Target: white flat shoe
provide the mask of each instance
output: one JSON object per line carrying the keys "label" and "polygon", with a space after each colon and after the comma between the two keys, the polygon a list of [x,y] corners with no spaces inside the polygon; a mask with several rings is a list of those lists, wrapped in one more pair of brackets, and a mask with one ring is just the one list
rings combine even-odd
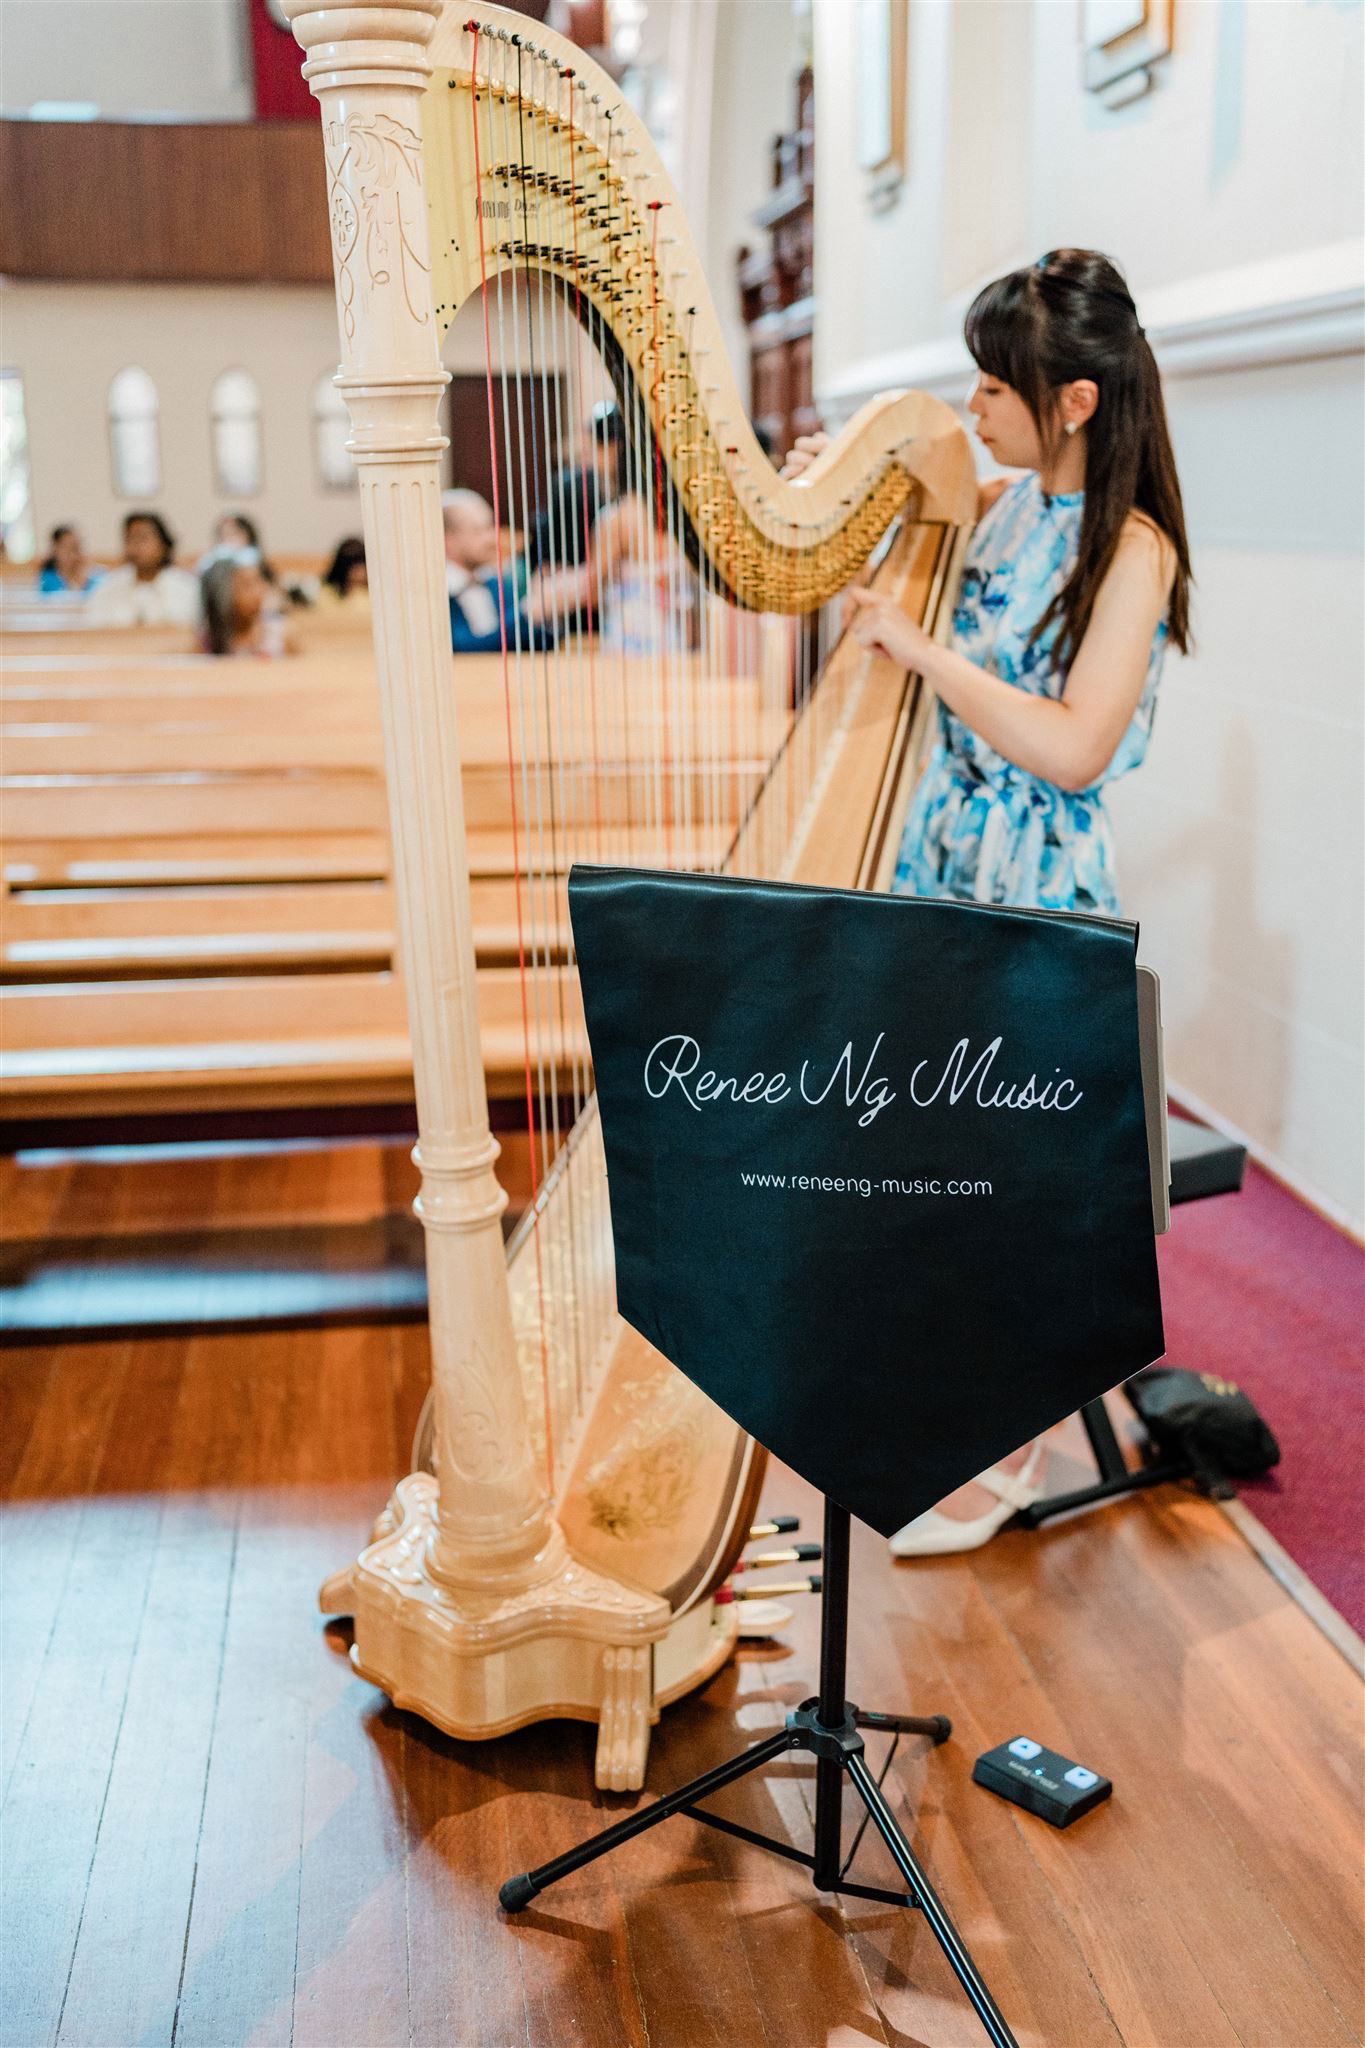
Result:
{"label": "white flat shoe", "polygon": [[1044,1454],[1042,1439],[1036,1442],[1024,1466],[1015,1474],[994,1466],[977,1476],[976,1482],[997,1497],[997,1505],[978,1518],[968,1521],[952,1519],[933,1507],[919,1515],[889,1539],[891,1552],[898,1558],[951,1554],[973,1550],[986,1544],[1013,1515],[1040,1498],[1043,1488],[1038,1482]]}

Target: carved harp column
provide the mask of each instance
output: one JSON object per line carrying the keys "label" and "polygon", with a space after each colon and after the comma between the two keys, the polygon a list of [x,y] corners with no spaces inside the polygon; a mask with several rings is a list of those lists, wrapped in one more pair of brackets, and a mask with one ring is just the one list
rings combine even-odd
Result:
{"label": "carved harp column", "polygon": [[444,383],[431,292],[420,105],[431,67],[426,54],[441,0],[360,0],[319,11],[310,0],[283,0],[322,111],[341,351],[338,383],[350,410],[370,571],[400,945],[411,1032],[429,1285],[437,1474],[403,1479],[374,1543],[323,1592],[323,1608],[355,1615],[354,1666],[394,1698],[454,1733],[486,1737],[554,1710],[602,1718],[606,1782],[638,1782],[651,1707],[649,1646],[669,1625],[667,1604],[571,1560],[551,1510],[529,1433],[513,1332],[500,1221],[506,1199],[496,1179],[482,1064],[440,504],[438,401]]}

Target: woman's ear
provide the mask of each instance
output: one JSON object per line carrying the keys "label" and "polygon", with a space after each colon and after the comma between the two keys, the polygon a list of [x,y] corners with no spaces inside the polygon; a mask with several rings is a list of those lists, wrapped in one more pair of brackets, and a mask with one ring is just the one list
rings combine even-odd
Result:
{"label": "woman's ear", "polygon": [[1090,379],[1077,379],[1063,386],[1060,393],[1061,418],[1066,432],[1072,433],[1089,422],[1097,411],[1099,400],[1098,384]]}

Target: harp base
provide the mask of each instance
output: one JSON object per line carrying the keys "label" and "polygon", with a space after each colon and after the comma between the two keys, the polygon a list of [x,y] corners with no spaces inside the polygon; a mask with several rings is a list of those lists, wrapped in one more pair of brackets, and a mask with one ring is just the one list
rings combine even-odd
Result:
{"label": "harp base", "polygon": [[323,1612],[353,1616],[355,1636],[350,1658],[356,1672],[392,1699],[458,1739],[488,1740],[544,1718],[576,1718],[599,1723],[595,1781],[601,1790],[630,1791],[642,1786],[651,1728],[658,1715],[654,1673],[654,1646],[677,1633],[689,1634],[684,1661],[697,1674],[675,1685],[678,1692],[710,1675],[732,1647],[732,1631],[695,1613],[674,1620],[665,1601],[612,1579],[568,1554],[555,1576],[519,1591],[458,1595],[431,1575],[426,1556],[435,1525],[436,1480],[420,1472],[403,1479],[376,1526],[375,1538],[353,1565],[328,1579],[319,1593]]}

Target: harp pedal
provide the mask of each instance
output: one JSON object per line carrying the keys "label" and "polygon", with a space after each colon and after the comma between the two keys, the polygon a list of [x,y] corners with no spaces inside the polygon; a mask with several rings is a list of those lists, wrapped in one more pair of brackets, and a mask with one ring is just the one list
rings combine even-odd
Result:
{"label": "harp pedal", "polygon": [[818,1562],[823,1554],[821,1544],[813,1542],[806,1542],[738,1560],[732,1569],[737,1572],[808,1563]]}
{"label": "harp pedal", "polygon": [[732,1597],[739,1602],[765,1600],[775,1596],[789,1597],[801,1594],[821,1592],[822,1578],[817,1574],[806,1578],[783,1581],[752,1589],[741,1587],[734,1588]]}

